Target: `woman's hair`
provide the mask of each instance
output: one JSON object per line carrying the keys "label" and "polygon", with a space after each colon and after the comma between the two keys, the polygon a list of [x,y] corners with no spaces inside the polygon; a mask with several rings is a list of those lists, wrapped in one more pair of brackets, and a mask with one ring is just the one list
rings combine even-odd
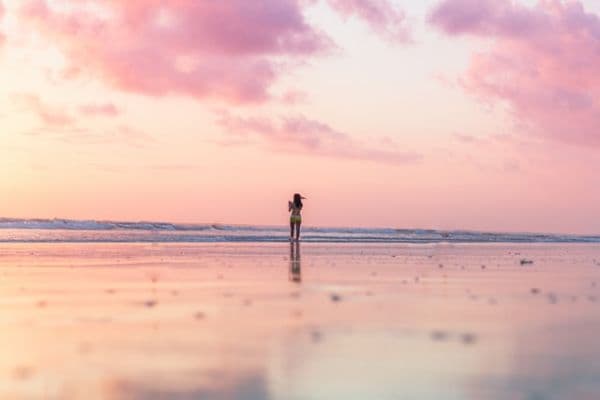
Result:
{"label": "woman's hair", "polygon": [[295,195],[294,193],[293,201],[295,208],[301,209],[303,206],[301,199],[301,195],[297,193]]}

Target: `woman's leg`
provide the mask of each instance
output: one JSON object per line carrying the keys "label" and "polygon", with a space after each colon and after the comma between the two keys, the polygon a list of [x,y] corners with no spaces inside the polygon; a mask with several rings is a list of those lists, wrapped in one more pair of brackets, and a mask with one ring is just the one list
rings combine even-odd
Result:
{"label": "woman's leg", "polygon": [[290,239],[293,239],[294,237],[294,222],[290,222]]}
{"label": "woman's leg", "polygon": [[300,238],[300,228],[301,224],[302,223],[298,222],[296,224],[296,239],[299,240]]}

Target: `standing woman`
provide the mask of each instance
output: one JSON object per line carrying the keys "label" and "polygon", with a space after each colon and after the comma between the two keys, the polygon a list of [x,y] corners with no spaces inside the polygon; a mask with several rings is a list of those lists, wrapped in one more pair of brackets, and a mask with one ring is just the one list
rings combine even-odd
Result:
{"label": "standing woman", "polygon": [[294,241],[294,231],[296,236],[295,240],[299,242],[300,234],[300,228],[302,220],[301,215],[301,211],[303,207],[302,199],[307,199],[299,194],[295,193],[292,201],[288,201],[288,208],[291,213],[290,218],[290,241]]}

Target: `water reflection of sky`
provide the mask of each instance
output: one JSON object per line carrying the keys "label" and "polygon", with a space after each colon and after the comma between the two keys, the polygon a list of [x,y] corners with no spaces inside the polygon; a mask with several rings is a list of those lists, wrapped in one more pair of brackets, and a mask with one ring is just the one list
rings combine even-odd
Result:
{"label": "water reflection of sky", "polygon": [[[590,247],[440,246],[436,247],[348,246],[332,247],[293,243],[268,246],[63,245],[13,246],[0,252],[0,350],[0,398],[80,398],[91,391],[102,399],[247,399],[251,400],[358,399],[600,399],[600,346],[596,345],[600,330],[596,283],[600,283],[600,250]],[[518,263],[522,256],[536,261],[525,268]]]}
{"label": "water reflection of sky", "polygon": [[129,399],[152,400],[164,399],[173,400],[230,400],[234,399],[255,400],[267,400],[272,399],[268,392],[267,382],[262,374],[258,373],[254,375],[240,376],[234,381],[223,381],[212,386],[188,387],[169,387],[163,388],[151,382],[139,383],[113,382],[107,385],[103,393],[106,397],[114,400]]}
{"label": "water reflection of sky", "polygon": [[[418,399],[462,399],[466,397],[465,377],[475,372],[478,364],[478,354],[457,344],[437,344],[437,351],[427,338],[407,336],[401,337],[383,332],[363,330],[349,334],[341,332],[324,332],[319,343],[312,343],[292,335],[269,360],[269,383],[275,399],[324,399],[341,398],[350,400],[371,398],[380,399],[413,398]],[[457,372],[457,362],[460,368]]]}

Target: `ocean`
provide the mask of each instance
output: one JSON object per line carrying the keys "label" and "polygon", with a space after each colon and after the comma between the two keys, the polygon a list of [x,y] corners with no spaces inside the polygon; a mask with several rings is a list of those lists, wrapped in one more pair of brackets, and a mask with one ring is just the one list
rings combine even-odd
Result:
{"label": "ocean", "polygon": [[[0,242],[31,243],[118,243],[166,243],[273,242],[288,242],[289,227],[284,225],[278,226],[265,226],[210,224],[181,224],[158,222],[132,222],[54,219],[26,219],[0,218]],[[455,230],[404,229],[388,228],[357,228],[313,227],[307,226],[302,228],[302,241],[322,243],[510,243],[600,243],[600,235],[569,235],[559,234],[486,232]]]}

